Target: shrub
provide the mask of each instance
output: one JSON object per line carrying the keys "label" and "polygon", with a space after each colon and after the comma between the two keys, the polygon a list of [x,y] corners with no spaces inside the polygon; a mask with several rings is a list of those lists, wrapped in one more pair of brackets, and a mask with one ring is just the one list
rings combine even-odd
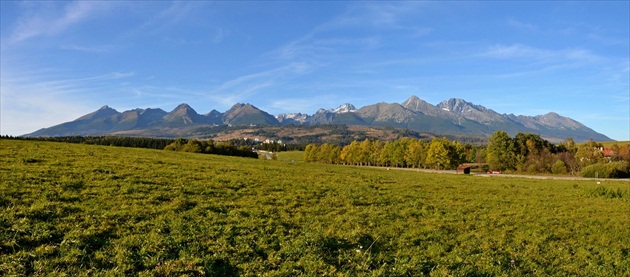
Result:
{"label": "shrub", "polygon": [[623,198],[624,194],[622,190],[619,187],[615,190],[611,188],[610,189],[603,186],[599,186],[601,187],[598,187],[593,191],[591,193],[592,196],[596,196],[608,198]]}
{"label": "shrub", "polygon": [[598,163],[584,167],[580,172],[580,176],[584,177],[597,178],[625,178],[630,176],[629,171],[629,165],[627,161],[618,161],[620,162]]}
{"label": "shrub", "polygon": [[555,174],[565,174],[567,173],[567,169],[565,163],[561,160],[557,160],[552,166],[552,173]]}

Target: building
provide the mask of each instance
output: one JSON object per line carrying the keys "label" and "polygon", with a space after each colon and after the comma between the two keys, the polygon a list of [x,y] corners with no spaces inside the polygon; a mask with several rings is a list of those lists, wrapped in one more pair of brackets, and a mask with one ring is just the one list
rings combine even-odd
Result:
{"label": "building", "polygon": [[471,168],[472,166],[464,164],[457,166],[457,174],[470,174]]}

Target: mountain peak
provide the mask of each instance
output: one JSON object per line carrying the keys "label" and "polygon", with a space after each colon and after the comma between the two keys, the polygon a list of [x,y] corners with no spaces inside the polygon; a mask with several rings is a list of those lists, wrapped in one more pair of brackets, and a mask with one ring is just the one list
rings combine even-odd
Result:
{"label": "mountain peak", "polygon": [[339,114],[344,113],[353,112],[357,110],[355,106],[349,103],[346,103],[342,105],[335,109],[331,109],[331,112]]}
{"label": "mountain peak", "polygon": [[411,96],[409,99],[402,103],[403,107],[414,112],[418,112],[423,114],[452,120],[454,123],[456,120],[459,125],[459,117],[449,111],[439,107],[431,104],[423,100],[416,96]]}
{"label": "mountain peak", "polygon": [[302,124],[306,123],[311,117],[309,115],[300,113],[281,113],[283,114],[279,114],[277,118],[280,123],[285,124],[297,123]]}
{"label": "mountain peak", "polygon": [[174,110],[164,116],[164,120],[168,122],[173,123],[181,122],[184,124],[190,124],[195,123],[199,121],[200,115],[192,108],[186,103],[181,103],[183,104],[178,105]]}
{"label": "mountain peak", "polygon": [[451,98],[451,99],[443,101],[436,106],[442,109],[456,113],[456,114],[460,114],[466,110],[471,108],[477,110],[484,110],[485,108],[476,105],[459,98]]}
{"label": "mountain peak", "polygon": [[224,123],[231,125],[263,124],[264,125],[278,125],[279,123],[277,119],[273,116],[249,103],[237,103],[228,110],[224,115]]}
{"label": "mountain peak", "polygon": [[611,140],[605,136],[596,132],[573,119],[552,112],[536,116],[528,116],[508,114],[499,114],[492,110],[466,101],[462,99],[453,98],[436,105],[432,105],[416,96],[412,96],[401,104],[394,103],[390,104],[382,102],[357,109],[352,104],[346,103],[335,109],[321,109],[312,115],[297,113],[281,115],[277,118],[250,104],[238,103],[224,114],[214,110],[204,115],[199,115],[188,104],[182,103],[169,113],[159,109],[134,109],[121,113],[106,105],[95,111],[76,120],[40,130],[25,136],[44,136],[146,134],[161,136],[187,135],[196,136],[200,135],[199,130],[208,130],[212,128],[190,128],[193,127],[211,125],[269,125],[304,124],[308,125],[329,124],[363,125],[372,126],[386,126],[447,135],[488,136],[496,130],[503,130],[512,135],[518,132],[537,133],[547,139],[561,140],[570,136],[577,141],[584,141],[590,138],[602,141]]}
{"label": "mountain peak", "polygon": [[98,118],[102,118],[110,116],[116,114],[120,113],[114,109],[110,108],[109,106],[105,105],[100,108],[94,112],[91,113],[83,116],[77,119],[78,120],[92,120]]}
{"label": "mountain peak", "polygon": [[554,112],[550,112],[544,115],[533,117],[536,119],[542,124],[549,127],[556,129],[578,129],[585,128],[586,126],[570,118],[562,116]]}
{"label": "mountain peak", "polygon": [[181,103],[183,104],[178,105],[174,110],[169,113],[177,116],[182,116],[186,115],[191,116],[197,116],[198,114],[192,107],[185,103]]}
{"label": "mountain peak", "polygon": [[402,103],[402,106],[413,111],[419,111],[423,112],[430,108],[433,108],[433,106],[425,101],[414,95]]}
{"label": "mountain peak", "polygon": [[463,117],[467,119],[482,123],[487,125],[488,124],[500,123],[505,121],[505,117],[483,106],[477,105],[458,98],[453,98],[442,102],[436,106],[443,110],[448,111]]}
{"label": "mountain peak", "polygon": [[183,104],[179,104],[174,110],[192,109],[193,108],[186,103],[181,103]]}

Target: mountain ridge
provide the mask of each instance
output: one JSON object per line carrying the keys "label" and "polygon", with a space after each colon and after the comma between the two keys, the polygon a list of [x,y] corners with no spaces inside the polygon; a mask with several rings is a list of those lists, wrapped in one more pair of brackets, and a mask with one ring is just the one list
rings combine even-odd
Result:
{"label": "mountain ridge", "polygon": [[433,105],[416,96],[412,96],[401,104],[382,102],[358,108],[348,102],[333,109],[320,109],[312,115],[300,113],[285,113],[274,116],[248,103],[237,103],[223,113],[213,109],[205,114],[199,114],[189,105],[183,102],[170,112],[159,109],[136,109],[120,112],[106,105],[93,112],[80,117],[75,120],[39,130],[23,136],[113,135],[132,135],[136,133],[147,133],[151,136],[160,136],[161,132],[167,132],[183,136],[191,135],[191,129],[197,134],[202,130],[224,125],[231,126],[264,126],[337,124],[367,126],[386,126],[441,135],[459,135],[475,137],[488,137],[497,130],[503,130],[513,136],[517,133],[536,133],[551,141],[558,141],[571,137],[577,141],[586,141],[592,139],[599,141],[608,141],[612,139],[591,129],[578,121],[552,112],[542,115],[531,116],[508,114],[500,114],[483,106],[471,103],[463,99],[452,98]]}

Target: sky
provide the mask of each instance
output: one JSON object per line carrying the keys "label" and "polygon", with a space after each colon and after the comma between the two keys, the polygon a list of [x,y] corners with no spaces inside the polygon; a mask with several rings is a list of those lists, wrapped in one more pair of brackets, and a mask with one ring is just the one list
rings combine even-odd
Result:
{"label": "sky", "polygon": [[451,98],[460,98],[502,113],[533,116],[554,112],[574,119],[616,140],[630,140],[630,1],[482,1],[345,2],[341,1],[186,1],[178,2],[156,1],[0,1],[0,134],[21,135],[72,120],[107,105],[121,112],[136,108],[160,108],[168,112],[186,102],[201,115],[215,109],[223,113],[236,103],[250,103],[273,115],[298,112],[312,114],[319,108],[329,109],[351,102],[358,108],[380,102],[401,103],[414,95],[434,105]]}

